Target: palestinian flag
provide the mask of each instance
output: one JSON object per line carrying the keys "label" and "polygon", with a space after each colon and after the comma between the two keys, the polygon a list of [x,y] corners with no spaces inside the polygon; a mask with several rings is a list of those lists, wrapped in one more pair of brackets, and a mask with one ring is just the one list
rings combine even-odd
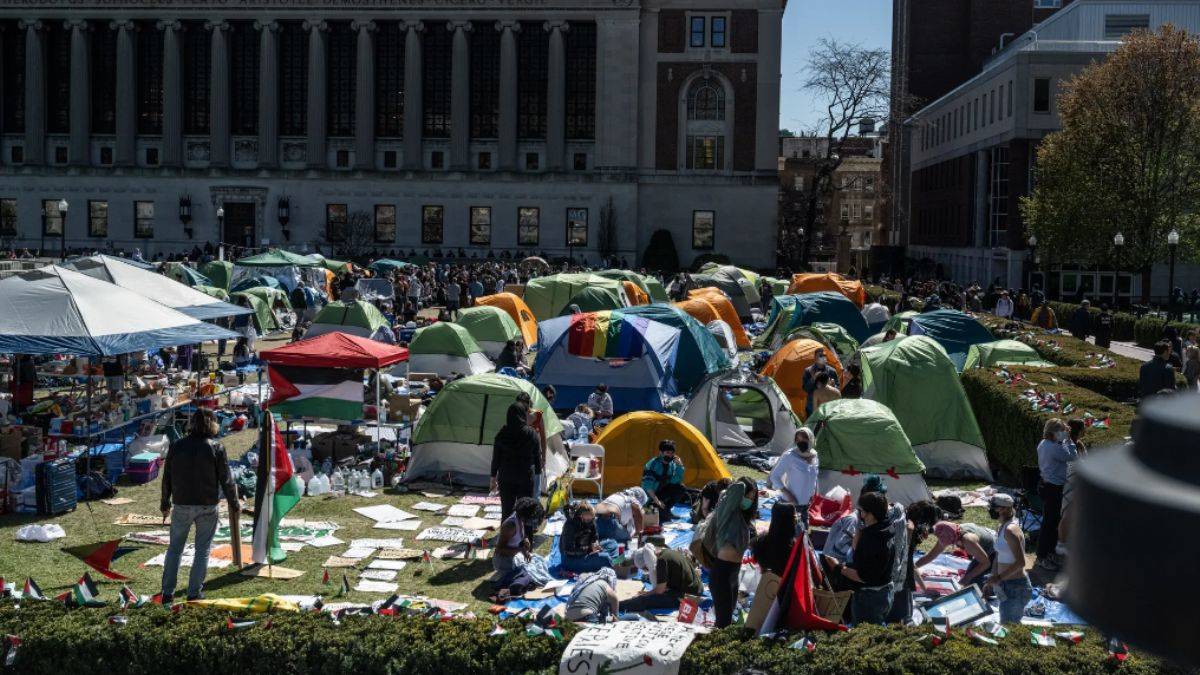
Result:
{"label": "palestinian flag", "polygon": [[342,574],[342,582],[340,587],[335,596],[336,597],[340,597],[347,594],[351,591],[351,587],[345,574]]}
{"label": "palestinian flag", "polygon": [[42,591],[35,581],[31,578],[27,578],[23,589],[22,596],[25,599],[42,600],[46,599]]}
{"label": "palestinian flag", "polygon": [[78,607],[100,607],[106,603],[98,599],[99,593],[99,589],[91,578],[89,574],[85,573],[70,591],[69,602]]}
{"label": "palestinian flag", "polygon": [[151,597],[137,595],[126,585],[120,589],[120,603],[123,608],[139,608],[151,603]]}
{"label": "palestinian flag", "polygon": [[257,472],[257,481],[253,543],[253,562],[260,564],[278,563],[287,558],[279,542],[278,532],[279,522],[298,502],[303,493],[303,487],[300,479],[296,474],[280,432],[270,411],[264,411],[259,439],[259,460]]}
{"label": "palestinian flag", "polygon": [[231,632],[245,629],[253,626],[258,622],[255,620],[240,619],[235,621],[232,617],[227,617],[226,629]]}
{"label": "palestinian flag", "polygon": [[318,368],[272,365],[269,371],[269,379],[274,393],[268,404],[274,412],[293,417],[310,417],[349,420],[357,420],[363,418],[363,387],[361,370],[333,368]]}
{"label": "palestinian flag", "polygon": [[121,539],[72,547],[64,547],[62,551],[78,558],[107,578],[126,582],[129,578],[112,570],[111,565]]}

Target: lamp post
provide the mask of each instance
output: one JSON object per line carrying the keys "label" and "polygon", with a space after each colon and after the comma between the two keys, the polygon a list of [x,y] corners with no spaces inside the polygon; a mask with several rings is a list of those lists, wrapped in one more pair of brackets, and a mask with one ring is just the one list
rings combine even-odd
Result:
{"label": "lamp post", "polygon": [[1036,255],[1037,241],[1036,235],[1031,234],[1027,241],[1030,259],[1030,271],[1027,283],[1027,287],[1032,289],[1034,277],[1037,270],[1037,264],[1038,260]]}
{"label": "lamp post", "polygon": [[226,240],[223,223],[224,223],[225,212],[223,206],[219,206],[216,210],[216,215],[218,223],[218,236],[222,242]]}
{"label": "lamp post", "polygon": [[1113,243],[1115,251],[1114,263],[1113,300],[1114,311],[1120,308],[1119,299],[1119,282],[1121,262],[1120,256],[1122,248],[1125,244],[1125,240],[1122,234],[1119,232],[1113,236]]}
{"label": "lamp post", "polygon": [[66,254],[66,234],[67,218],[69,207],[69,203],[64,199],[60,199],[57,206],[59,211],[60,221],[60,250],[61,260],[65,262]]}
{"label": "lamp post", "polygon": [[1167,241],[1169,253],[1169,273],[1168,296],[1168,306],[1174,291],[1175,265],[1177,248],[1179,243],[1180,235],[1178,231],[1174,228],[1167,234]]}

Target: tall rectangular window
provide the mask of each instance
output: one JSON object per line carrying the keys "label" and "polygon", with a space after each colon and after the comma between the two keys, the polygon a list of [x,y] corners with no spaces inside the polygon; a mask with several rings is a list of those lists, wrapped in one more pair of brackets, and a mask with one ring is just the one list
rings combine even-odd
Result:
{"label": "tall rectangular window", "polygon": [[1009,79],[1008,86],[1008,93],[1006,105],[1007,111],[1007,116],[1011,117],[1013,113],[1013,81]]}
{"label": "tall rectangular window", "polygon": [[566,77],[566,137],[570,139],[591,140],[595,138],[596,80],[596,24],[588,22],[572,22],[570,29],[565,35]]}
{"label": "tall rectangular window", "polygon": [[980,100],[978,96],[974,100],[974,128],[977,129],[981,126],[980,113]]}
{"label": "tall rectangular window", "polygon": [[715,16],[711,18],[710,46],[714,48],[722,48],[726,47],[727,41],[726,25],[727,21],[725,17],[721,16]]}
{"label": "tall rectangular window", "polygon": [[45,67],[46,121],[46,132],[51,133],[69,134],[70,68],[71,31],[58,21],[48,21],[43,41],[46,55]]}
{"label": "tall rectangular window", "polygon": [[108,202],[99,200],[88,200],[88,236],[91,237],[103,238],[108,236]]}
{"label": "tall rectangular window", "polygon": [[17,199],[7,198],[5,199],[0,199],[0,236],[9,237],[16,237],[18,233]]}
{"label": "tall rectangular window", "polygon": [[491,220],[492,207],[470,207],[470,224],[469,241],[471,245],[488,246],[491,241],[491,229],[492,225]]}
{"label": "tall rectangular window", "polygon": [[988,123],[991,124],[995,122],[996,98],[996,94],[994,88],[991,92],[989,111],[989,118]]}
{"label": "tall rectangular window", "polygon": [[440,205],[426,205],[422,207],[422,227],[421,232],[423,244],[442,244],[444,233],[444,207]]}
{"label": "tall rectangular window", "polygon": [[1037,113],[1050,113],[1050,78],[1035,78],[1034,83],[1033,111]]}
{"label": "tall rectangular window", "polygon": [[710,250],[714,248],[715,236],[715,212],[710,210],[694,210],[692,222],[692,248],[698,250]]}
{"label": "tall rectangular window", "polygon": [[64,214],[59,210],[59,199],[42,200],[43,230],[43,236],[61,236],[63,232],[64,218]]}
{"label": "tall rectangular window", "polygon": [[989,181],[989,191],[988,195],[990,242],[993,247],[1005,246],[1007,242],[1009,173],[1009,161],[1008,148],[1004,146],[996,146],[991,149],[990,154]]}
{"label": "tall rectangular window", "polygon": [[376,111],[376,134],[380,137],[400,138],[403,134],[404,100],[405,96],[404,69],[405,33],[398,22],[387,21],[379,23],[375,43]]}
{"label": "tall rectangular window", "polygon": [[566,233],[567,245],[571,247],[586,247],[588,242],[588,209],[579,207],[571,207],[566,209]]}
{"label": "tall rectangular window", "polygon": [[537,207],[519,207],[517,211],[518,228],[517,235],[517,242],[518,246],[537,246],[539,242],[540,232],[540,209]]}
{"label": "tall rectangular window", "polygon": [[91,79],[91,119],[92,132],[98,134],[115,134],[116,40],[116,31],[108,26],[107,22],[94,22],[90,57]]}
{"label": "tall rectangular window", "polygon": [[476,22],[473,27],[470,48],[470,138],[498,138],[499,92],[500,33],[494,28],[494,22]]}
{"label": "tall rectangular window", "polygon": [[306,134],[307,111],[307,81],[308,37],[301,22],[295,21],[282,21],[279,36],[280,69],[279,94],[280,134],[286,136],[300,136]]}
{"label": "tall rectangular window", "polygon": [[518,137],[526,139],[546,139],[548,70],[548,33],[542,29],[542,24],[535,22],[522,22],[522,29],[518,34]]}
{"label": "tall rectangular window", "polygon": [[685,162],[685,168],[693,170],[722,170],[724,166],[724,159],[723,136],[714,136],[688,135],[686,139]]}
{"label": "tall rectangular window", "polygon": [[163,34],[155,25],[153,21],[138,22],[139,31],[136,39],[137,79],[137,102],[138,134],[158,135],[162,133],[163,89]]}
{"label": "tall rectangular window", "polygon": [[328,135],[332,137],[349,137],[355,135],[356,55],[356,33],[350,27],[349,22],[331,22],[327,39],[327,75],[328,95],[326,100],[328,117],[327,122]]}
{"label": "tall rectangular window", "polygon": [[1004,120],[1004,107],[1005,93],[1004,86],[1002,83],[999,87],[999,94],[998,92],[999,99],[998,103],[999,113],[999,118]]}
{"label": "tall rectangular window", "polygon": [[397,227],[396,220],[396,205],[386,204],[375,205],[374,222],[374,238],[376,242],[394,242],[396,238]]}
{"label": "tall rectangular window", "polygon": [[134,204],[134,236],[137,238],[153,238],[154,232],[155,205],[153,201],[135,201]]}
{"label": "tall rectangular window", "polygon": [[449,138],[450,132],[452,74],[452,43],[453,35],[443,23],[426,23],[426,29],[422,38],[423,48],[423,114],[424,138]]}
{"label": "tall rectangular window", "polygon": [[232,110],[232,133],[239,135],[253,135],[258,133],[260,37],[252,22],[239,21],[233,23],[230,38]]}
{"label": "tall rectangular window", "polygon": [[345,241],[348,224],[348,209],[347,204],[341,203],[328,203],[326,206],[326,227],[325,236],[328,241],[333,242],[340,242]]}
{"label": "tall rectangular window", "polygon": [[24,94],[25,72],[25,31],[17,30],[15,22],[9,24],[0,43],[0,47],[3,60],[3,90],[6,94],[0,102],[3,107],[3,132],[8,133],[20,133],[24,131],[25,108]]}
{"label": "tall rectangular window", "polygon": [[210,133],[210,95],[211,45],[209,33],[199,21],[187,21],[183,33],[183,51],[184,133],[192,135],[204,135]]}
{"label": "tall rectangular window", "polygon": [[690,18],[689,46],[693,48],[701,48],[705,46],[706,28],[706,18],[702,16],[694,16]]}

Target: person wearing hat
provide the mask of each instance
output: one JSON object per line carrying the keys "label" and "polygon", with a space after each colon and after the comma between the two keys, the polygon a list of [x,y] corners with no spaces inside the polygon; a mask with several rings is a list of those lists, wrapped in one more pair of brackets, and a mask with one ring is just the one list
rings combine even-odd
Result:
{"label": "person wearing hat", "polygon": [[649,501],[659,510],[662,521],[670,520],[670,507],[677,503],[690,503],[690,499],[683,483],[685,470],[684,465],[677,455],[675,442],[669,438],[659,442],[659,454],[648,461],[643,468],[641,486],[646,493]]}
{"label": "person wearing hat", "polygon": [[937,540],[927,553],[917,560],[915,565],[919,568],[932,562],[947,549],[961,549],[970,557],[971,563],[959,581],[960,586],[966,586],[985,579],[990,575],[995,549],[995,536],[994,532],[982,526],[972,523],[955,523],[948,521],[939,521],[933,525],[933,534]]}
{"label": "person wearing hat", "polygon": [[1025,541],[1023,532],[1015,515],[1015,509],[1013,497],[1003,493],[992,496],[989,503],[989,515],[1000,523],[995,535],[995,556],[992,574],[982,587],[985,593],[990,589],[994,590],[999,603],[1000,620],[1002,624],[1019,623],[1023,615],[1025,607],[1032,598],[1032,587],[1025,570]]}
{"label": "person wearing hat", "polygon": [[782,500],[797,506],[803,521],[807,527],[808,517],[807,506],[817,492],[819,469],[819,461],[815,448],[815,443],[812,431],[802,426],[794,435],[794,445],[779,458],[769,475],[767,483],[768,487],[780,491]]}
{"label": "person wearing hat", "polygon": [[632,598],[619,603],[619,612],[623,614],[655,609],[677,609],[685,595],[700,595],[704,592],[700,571],[682,551],[666,548],[660,550],[651,544],[633,550],[630,556],[635,566],[645,575],[651,587]]}

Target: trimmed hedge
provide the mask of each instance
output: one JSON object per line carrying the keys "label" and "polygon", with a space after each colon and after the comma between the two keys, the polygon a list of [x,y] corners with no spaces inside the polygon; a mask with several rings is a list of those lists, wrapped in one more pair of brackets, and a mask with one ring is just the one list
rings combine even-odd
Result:
{"label": "trimmed hedge", "polygon": [[[528,637],[519,621],[505,621],[506,636],[491,637],[493,622],[458,620],[442,622],[417,618],[350,617],[336,627],[327,616],[312,614],[275,614],[246,629],[228,630],[222,612],[187,608],[177,615],[158,607],[129,611],[126,625],[107,623],[114,609],[70,610],[49,602],[0,607],[0,631],[22,638],[15,671],[36,675],[60,675],[65,672],[119,672],[131,675],[205,674],[219,672],[271,675],[286,673],[354,673],[368,675],[472,673],[556,673],[562,652],[577,628],[566,625],[562,642],[544,635]],[[1181,673],[1185,672],[1146,654],[1133,653],[1120,665],[1110,657],[1099,634],[1089,629],[1081,643],[1044,648],[1032,646],[1029,629],[1015,625],[997,646],[981,644],[956,631],[938,647],[925,638],[930,629],[866,626],[846,632],[812,635],[813,651],[790,648],[797,636],[776,640],[758,639],[745,629],[733,628],[698,636],[685,653],[680,672],[689,675],[726,675],[754,668],[765,673],[914,673],[946,675],[974,672],[1020,675],[1035,674]]]}
{"label": "trimmed hedge", "polygon": [[[1138,319],[1136,315],[1124,312],[1113,312],[1112,339],[1125,342],[1131,341],[1144,348],[1152,348],[1155,342],[1162,338],[1163,332],[1168,325],[1174,326],[1182,335],[1185,331],[1199,328],[1195,323],[1169,321],[1154,317],[1145,317]],[[1066,328],[1072,315],[1079,306],[1073,303],[1050,301],[1050,306],[1054,309],[1061,327]],[[1093,319],[1101,312],[1097,307],[1091,307],[1089,311]]]}
{"label": "trimmed hedge", "polygon": [[[1065,419],[1082,417],[1086,411],[1099,419],[1110,418],[1109,429],[1089,429],[1083,438],[1090,448],[1123,441],[1128,435],[1137,409],[1060,378],[1061,368],[1045,369],[1013,366],[1006,369],[1013,374],[1021,373],[1025,380],[1013,386],[997,375],[997,368],[974,369],[963,373],[962,383],[983,435],[989,458],[1017,478],[1022,466],[1037,465],[1036,445],[1040,442],[1045,421],[1054,417]],[[1064,405],[1073,404],[1076,408],[1070,413],[1048,413],[1033,409],[1030,403],[1018,397],[1029,388],[1059,394]]]}

